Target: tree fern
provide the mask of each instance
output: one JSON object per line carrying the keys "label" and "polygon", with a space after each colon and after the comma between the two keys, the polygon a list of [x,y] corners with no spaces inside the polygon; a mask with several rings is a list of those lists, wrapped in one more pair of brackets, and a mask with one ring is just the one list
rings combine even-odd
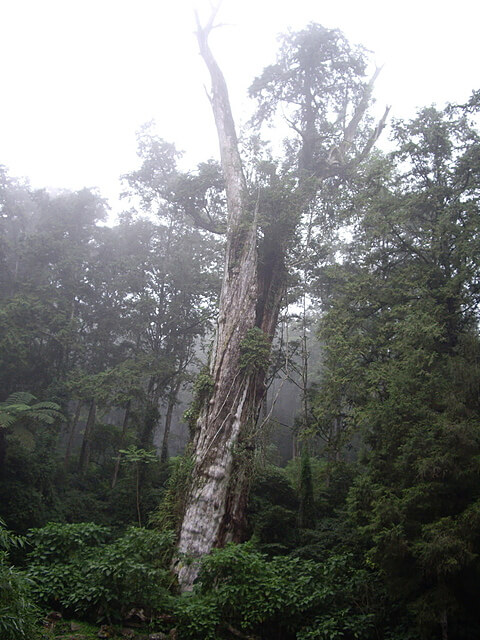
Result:
{"label": "tree fern", "polygon": [[33,422],[45,424],[52,424],[57,420],[64,419],[60,411],[60,406],[56,403],[48,401],[34,402],[37,398],[28,392],[15,392],[8,397],[4,402],[0,403],[0,428],[9,428],[16,425],[25,419]]}

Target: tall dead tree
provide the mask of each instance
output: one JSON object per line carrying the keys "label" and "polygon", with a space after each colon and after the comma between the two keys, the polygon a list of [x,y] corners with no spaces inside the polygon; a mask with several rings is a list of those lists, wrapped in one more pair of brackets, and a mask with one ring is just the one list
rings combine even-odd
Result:
{"label": "tall dead tree", "polygon": [[[288,247],[294,237],[299,218],[312,196],[312,176],[317,180],[338,174],[366,108],[371,88],[364,84],[363,99],[358,102],[349,124],[343,126],[344,136],[338,141],[336,153],[324,154],[321,163],[315,161],[314,116],[318,111],[313,85],[308,87],[311,102],[306,110],[307,120],[300,159],[304,166],[304,177],[297,183],[296,192],[268,203],[263,202],[258,190],[249,193],[241,158],[225,79],[209,47],[208,40],[215,17],[215,11],[205,26],[198,25],[197,36],[201,54],[209,71],[212,85],[210,99],[217,130],[226,191],[228,215],[224,277],[221,290],[216,338],[211,358],[209,373],[202,388],[202,402],[193,439],[194,468],[180,532],[178,551],[196,559],[229,541],[239,541],[242,537],[255,439],[255,428],[265,389],[265,377],[269,354],[285,289],[287,270],[285,260]],[[176,569],[181,589],[190,589],[199,569],[197,563],[177,562]],[[275,207],[275,201],[287,216],[288,224],[265,223],[262,208]],[[368,137],[363,150],[371,147],[384,123]]]}

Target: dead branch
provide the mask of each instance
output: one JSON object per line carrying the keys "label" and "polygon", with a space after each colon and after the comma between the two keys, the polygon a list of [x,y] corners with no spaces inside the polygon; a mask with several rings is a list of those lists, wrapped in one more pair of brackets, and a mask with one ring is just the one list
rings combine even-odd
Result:
{"label": "dead branch", "polygon": [[365,146],[356,158],[354,163],[357,164],[365,159],[369,154],[371,150],[380,136],[385,126],[388,115],[391,107],[387,106],[384,113],[382,117],[373,131],[368,140]]}
{"label": "dead branch", "polygon": [[203,27],[196,12],[197,33],[196,33],[200,51],[210,74],[212,86],[210,96],[210,100],[218,135],[222,168],[225,180],[227,197],[227,205],[230,220],[234,224],[239,221],[247,209],[246,197],[247,189],[238,147],[238,142],[226,82],[222,72],[212,53],[208,43],[208,37],[213,28],[220,4],[212,6],[211,15]]}
{"label": "dead branch", "polygon": [[226,224],[217,224],[214,220],[203,217],[195,207],[185,207],[184,210],[186,214],[192,219],[196,227],[210,232],[219,235],[224,235],[226,232]]}
{"label": "dead branch", "polygon": [[[343,139],[339,146],[332,149],[329,156],[329,165],[346,165],[346,156],[348,151],[352,145],[358,130],[358,128],[367,110],[372,94],[375,82],[383,67],[377,67],[372,77],[366,86],[362,97],[354,112],[349,124],[345,127]],[[378,123],[361,152],[356,156],[351,164],[355,166],[367,157],[380,135],[384,127],[390,110],[388,105],[383,115]],[[343,110],[346,111],[346,103]]]}
{"label": "dead branch", "polygon": [[347,126],[344,133],[344,139],[342,145],[344,145],[346,150],[352,144],[358,129],[358,127],[368,107],[372,94],[375,82],[383,67],[377,67],[372,77],[366,87],[363,95],[354,113],[350,122]]}

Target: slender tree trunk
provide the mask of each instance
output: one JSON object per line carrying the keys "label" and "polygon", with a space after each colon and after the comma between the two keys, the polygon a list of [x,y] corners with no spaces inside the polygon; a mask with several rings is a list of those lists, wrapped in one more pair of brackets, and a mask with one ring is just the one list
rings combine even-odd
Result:
{"label": "slender tree trunk", "polygon": [[440,622],[441,628],[442,640],[448,640],[448,617],[446,609],[445,608],[442,612]]}
{"label": "slender tree trunk", "polygon": [[295,426],[292,430],[292,458],[295,460],[299,455],[299,450],[298,441],[297,430]]}
{"label": "slender tree trunk", "polygon": [[159,400],[162,388],[160,381],[157,376],[150,378],[147,394],[147,399],[143,422],[138,434],[139,438],[139,443],[142,448],[151,448],[153,444],[154,435],[158,422],[160,416],[158,407],[159,405]]}
{"label": "slender tree trunk", "polygon": [[179,379],[175,384],[174,387],[169,395],[167,408],[165,420],[165,425],[162,443],[160,459],[162,463],[166,462],[168,458],[168,444],[173,414],[174,409],[176,404],[181,382]]}
{"label": "slender tree trunk", "polygon": [[[131,400],[128,400],[125,410],[124,419],[123,419],[121,436],[119,449],[123,449],[128,425],[129,415],[130,417]],[[113,489],[115,486],[117,481],[121,460],[121,454],[119,453],[116,459],[114,471],[112,479],[111,488]]]}
{"label": "slender tree trunk", "polygon": [[82,474],[85,473],[88,466],[90,456],[91,438],[96,419],[96,403],[95,399],[92,399],[90,405],[88,416],[85,428],[82,444],[79,462],[79,469]]}
{"label": "slender tree trunk", "polygon": [[70,423],[69,427],[69,431],[67,444],[64,459],[64,466],[67,467],[70,459],[73,442],[81,411],[82,405],[82,400],[78,400],[77,404],[73,418]]}
{"label": "slender tree trunk", "polygon": [[140,475],[139,464],[137,461],[136,466],[136,503],[138,522],[140,528],[141,526],[141,522],[140,499]]}

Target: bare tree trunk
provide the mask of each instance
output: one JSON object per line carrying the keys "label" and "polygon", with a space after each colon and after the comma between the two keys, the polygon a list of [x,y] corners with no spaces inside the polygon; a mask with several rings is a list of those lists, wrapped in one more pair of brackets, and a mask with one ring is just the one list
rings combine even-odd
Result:
{"label": "bare tree trunk", "polygon": [[[209,26],[206,30],[199,27],[198,36],[200,50],[210,72],[212,83],[211,101],[219,138],[222,167],[226,185],[228,214],[227,245],[216,338],[210,370],[214,390],[200,413],[194,438],[194,468],[179,539],[179,552],[198,558],[217,546],[222,546],[228,541],[241,539],[244,527],[244,518],[254,446],[254,431],[264,392],[265,370],[260,368],[249,372],[241,367],[242,344],[251,328],[256,326],[263,330],[265,337],[271,344],[283,293],[283,270],[269,265],[270,272],[258,273],[256,212],[249,202],[225,80],[207,44]],[[194,563],[187,566],[177,565],[176,569],[181,588],[190,589],[199,567]]]}
{"label": "bare tree trunk", "polygon": [[[126,433],[130,414],[131,400],[128,400],[125,410],[124,419],[123,419],[121,436],[119,449],[123,449],[124,446]],[[116,459],[114,471],[112,479],[111,488],[113,489],[115,486],[117,481],[121,460],[121,454],[119,453]]]}
{"label": "bare tree trunk", "polygon": [[96,403],[95,399],[92,399],[90,405],[88,416],[85,428],[82,444],[79,462],[79,469],[82,474],[86,471],[89,462],[90,454],[91,437],[95,423],[96,417]]}
{"label": "bare tree trunk", "polygon": [[[265,391],[265,370],[268,366],[268,355],[262,365],[250,371],[242,365],[242,354],[251,329],[260,329],[266,345],[270,346],[274,335],[286,282],[285,253],[294,233],[295,223],[276,233],[267,231],[257,237],[257,216],[259,204],[253,204],[247,190],[225,79],[209,48],[208,39],[216,15],[214,10],[206,27],[198,26],[197,35],[201,54],[210,74],[212,85],[210,99],[218,135],[222,169],[225,182],[228,216],[225,267],[221,292],[216,338],[210,365],[211,393],[200,412],[193,440],[194,467],[178,543],[178,551],[195,559],[228,542],[242,539],[255,439],[256,423]],[[175,568],[182,591],[190,589],[198,571],[198,563],[185,564],[178,562]],[[311,189],[301,188],[292,215],[298,215],[311,197]],[[366,108],[362,101],[344,135],[350,139]],[[381,126],[368,143],[373,145],[381,130]],[[308,148],[304,155],[304,172],[308,173],[309,166],[305,159]],[[335,175],[336,169],[331,169],[322,177]]]}
{"label": "bare tree trunk", "polygon": [[64,459],[64,464],[66,468],[69,462],[75,433],[78,423],[82,406],[82,400],[78,400],[73,420],[71,420],[70,425],[67,444]]}

